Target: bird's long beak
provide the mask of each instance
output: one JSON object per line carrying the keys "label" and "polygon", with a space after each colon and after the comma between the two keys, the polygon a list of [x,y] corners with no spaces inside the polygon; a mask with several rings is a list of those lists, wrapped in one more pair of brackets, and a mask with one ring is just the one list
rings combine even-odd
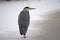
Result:
{"label": "bird's long beak", "polygon": [[33,10],[37,8],[29,8],[29,10]]}

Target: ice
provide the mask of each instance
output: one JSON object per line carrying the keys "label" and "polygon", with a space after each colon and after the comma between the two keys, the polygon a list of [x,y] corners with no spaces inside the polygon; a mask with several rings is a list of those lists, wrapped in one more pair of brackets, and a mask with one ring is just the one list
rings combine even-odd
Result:
{"label": "ice", "polygon": [[[28,5],[26,1],[22,2],[23,1],[19,2],[21,1],[18,2],[14,1],[15,2],[11,1],[13,2],[0,2],[0,40],[60,40],[60,2],[56,1],[52,2],[49,1],[49,2],[44,1],[46,2],[42,1],[41,2],[35,1],[29,1],[29,3]],[[21,10],[24,10],[22,9],[26,6],[33,7],[37,9],[30,11],[30,24],[26,35],[27,37],[28,38],[23,38],[19,33],[18,20],[18,16]]]}

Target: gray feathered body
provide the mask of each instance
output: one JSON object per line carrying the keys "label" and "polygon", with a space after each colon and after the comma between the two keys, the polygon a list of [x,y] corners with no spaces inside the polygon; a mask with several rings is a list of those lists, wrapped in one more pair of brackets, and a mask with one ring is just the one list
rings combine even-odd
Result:
{"label": "gray feathered body", "polygon": [[26,34],[29,24],[30,20],[30,16],[28,11],[21,11],[20,15],[19,13],[18,21],[20,34]]}

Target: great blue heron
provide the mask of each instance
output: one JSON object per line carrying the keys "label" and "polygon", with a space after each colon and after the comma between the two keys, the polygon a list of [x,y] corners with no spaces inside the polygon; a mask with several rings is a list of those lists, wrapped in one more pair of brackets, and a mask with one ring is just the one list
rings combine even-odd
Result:
{"label": "great blue heron", "polygon": [[26,7],[22,10],[24,11],[20,11],[22,12],[19,14],[18,20],[19,30],[21,35],[24,35],[24,38],[26,38],[26,33],[29,25],[30,19],[29,10],[36,9],[34,8]]}

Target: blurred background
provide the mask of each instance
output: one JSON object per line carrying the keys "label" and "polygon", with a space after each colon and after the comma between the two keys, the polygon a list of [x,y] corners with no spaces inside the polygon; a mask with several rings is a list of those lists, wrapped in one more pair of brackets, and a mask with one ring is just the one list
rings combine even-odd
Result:
{"label": "blurred background", "polygon": [[[0,40],[60,40],[60,0],[0,0]],[[22,38],[20,34],[19,33],[18,20],[18,16],[19,14],[23,9],[25,7],[27,6],[37,8],[35,10],[31,10],[30,13],[30,23],[27,33],[27,38],[26,39]]]}

